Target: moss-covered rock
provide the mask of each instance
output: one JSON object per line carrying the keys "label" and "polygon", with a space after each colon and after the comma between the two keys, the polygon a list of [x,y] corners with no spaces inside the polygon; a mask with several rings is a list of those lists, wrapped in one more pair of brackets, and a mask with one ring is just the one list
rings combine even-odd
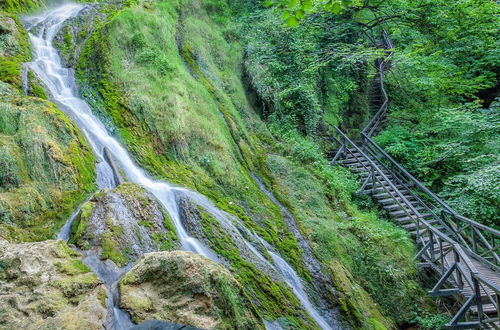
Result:
{"label": "moss-covered rock", "polygon": [[176,233],[172,221],[162,206],[154,196],[141,187],[133,183],[121,184],[118,188],[111,190],[104,190],[98,193],[88,202],[83,205],[79,215],[72,225],[70,242],[85,250],[92,249],[98,249],[101,259],[110,259],[121,267],[145,253],[161,250],[172,250],[178,246]]}
{"label": "moss-covered rock", "polygon": [[35,243],[12,244],[0,238],[0,328],[13,329],[101,329],[106,315],[106,307],[99,299],[99,292],[103,290],[103,286],[94,274],[82,263],[80,254],[69,248],[64,241],[48,241]]}
{"label": "moss-covered rock", "polygon": [[[358,292],[348,299],[354,308],[343,308],[345,319],[354,327],[367,327],[378,322],[390,327],[395,325],[381,314],[385,313],[398,322],[408,321],[420,292],[416,281],[403,282],[405,278],[415,279],[412,244],[402,232],[385,223],[379,223],[376,215],[358,211],[350,197],[357,184],[347,172],[328,167],[321,144],[310,137],[306,138],[288,126],[271,127],[275,136],[270,135],[267,125],[256,114],[266,112],[249,95],[244,69],[253,44],[243,45],[238,13],[230,11],[232,7],[251,5],[249,1],[201,0],[175,0],[171,1],[142,1],[112,12],[103,24],[98,24],[82,50],[76,70],[82,94],[97,113],[116,134],[141,166],[151,174],[198,191],[211,199],[220,208],[236,215],[245,225],[275,247],[306,281],[310,281],[311,270],[304,266],[304,253],[279,210],[258,188],[248,172],[258,172],[274,190],[278,198],[294,215],[298,224],[297,228],[311,244],[313,255],[325,264],[339,265],[346,276],[332,277],[332,282],[343,288],[355,284]],[[231,233],[200,209],[189,214],[199,216],[191,227],[189,221],[185,222],[188,231],[208,245],[222,257],[254,300],[260,311],[271,320],[286,315],[288,324],[298,328],[311,326],[295,298],[283,283],[276,283],[245,258]],[[338,124],[342,110],[350,103],[349,96],[358,94],[352,80],[331,71],[322,78],[328,86],[308,85],[307,90],[325,94],[325,119],[328,125]],[[272,45],[269,56],[251,58],[254,68],[268,65],[271,58],[280,57],[283,61],[273,61],[278,72],[289,57],[290,52],[313,51],[315,49],[289,49],[288,45],[296,45],[321,29],[313,21],[311,30],[303,29],[297,35],[286,29],[277,29],[271,20],[262,25],[272,37],[266,44],[278,37],[284,46],[277,48]],[[78,32],[71,30],[71,39],[65,29],[59,37],[62,51],[76,49]],[[303,85],[289,90],[278,90],[279,98],[287,102],[289,95],[304,95]],[[283,76],[266,76],[259,80],[264,90],[268,81],[279,81]],[[308,116],[309,97],[296,106],[306,111],[300,115]],[[394,299],[385,295],[389,291],[402,293]],[[382,234],[393,239],[392,244],[380,240]],[[284,109],[295,108],[295,103],[286,103]],[[288,43],[286,37],[297,38],[298,42]],[[252,79],[259,79],[255,72],[249,72]],[[294,83],[301,77],[290,76]],[[373,304],[370,295],[375,298],[378,305]],[[348,289],[341,294],[350,295]],[[297,74],[304,75],[302,68]],[[315,104],[315,110],[322,110]]]}
{"label": "moss-covered rock", "polygon": [[70,214],[95,188],[94,157],[83,136],[64,114],[52,104],[41,99],[24,96],[7,84],[0,82],[0,165],[0,237],[14,241],[33,241],[51,238],[59,229]]}
{"label": "moss-covered rock", "polygon": [[0,11],[0,81],[6,82],[14,85],[15,87],[20,88],[22,84],[21,74],[22,64],[31,58],[31,49],[28,35],[18,17],[15,15]]}
{"label": "moss-covered rock", "polygon": [[188,252],[175,251],[145,254],[120,282],[121,298],[121,307],[129,311],[134,321],[139,322],[152,319],[169,321],[206,329],[263,329],[264,326],[256,310],[240,284],[224,267],[204,257]]}
{"label": "moss-covered rock", "polygon": [[[261,314],[267,319],[274,320],[280,318],[284,320],[285,324],[291,324],[298,328],[307,329],[315,328],[315,325],[301,306],[299,301],[290,288],[279,274],[272,268],[271,263],[260,259],[244,240],[250,240],[241,224],[233,223],[229,218],[223,219],[217,219],[205,209],[192,201],[189,197],[181,196],[179,200],[180,215],[184,226],[189,233],[213,249],[217,254],[220,260],[224,262],[249,294]],[[252,241],[259,253],[271,261],[269,254],[266,249],[261,243]]]}

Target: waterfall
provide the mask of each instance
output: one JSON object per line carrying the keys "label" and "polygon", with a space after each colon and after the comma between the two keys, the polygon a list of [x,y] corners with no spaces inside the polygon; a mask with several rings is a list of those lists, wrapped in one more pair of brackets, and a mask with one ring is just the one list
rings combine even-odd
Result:
{"label": "waterfall", "polygon": [[[73,70],[64,67],[56,49],[52,44],[53,39],[66,20],[76,16],[86,5],[68,3],[48,10],[41,14],[25,17],[24,21],[29,33],[35,56],[35,60],[27,65],[38,76],[47,88],[52,101],[73,120],[85,136],[98,161],[96,169],[98,188],[111,188],[117,185],[117,176],[113,169],[115,165],[111,163],[113,159],[123,175],[128,181],[141,185],[155,196],[167,211],[175,226],[182,249],[196,253],[217,261],[217,256],[197,239],[189,235],[181,221],[176,194],[185,193],[202,205],[219,221],[228,221],[228,216],[213,205],[209,200],[197,193],[173,185],[167,182],[153,180],[136,164],[123,146],[107,132],[106,128],[93,113],[89,105],[78,96]],[[83,250],[84,261],[106,285],[108,290],[108,311],[107,329],[126,329],[133,326],[128,314],[118,308],[119,298],[117,283],[126,269],[120,269],[109,261],[101,261],[96,255]],[[306,310],[323,329],[330,329],[327,323],[312,306],[302,288],[299,277],[291,267],[275,252],[270,252],[276,264],[276,269],[291,286]],[[75,212],[58,236],[67,240],[69,236],[69,228],[77,213]]]}

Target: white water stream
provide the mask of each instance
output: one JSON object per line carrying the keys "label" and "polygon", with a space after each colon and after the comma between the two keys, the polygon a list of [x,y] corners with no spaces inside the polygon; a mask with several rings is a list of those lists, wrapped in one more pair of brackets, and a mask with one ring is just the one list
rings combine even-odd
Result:
{"label": "white water stream", "polygon": [[[179,239],[184,250],[191,251],[217,261],[217,256],[199,241],[188,234],[181,221],[176,194],[184,193],[204,207],[220,221],[223,217],[227,222],[227,217],[202,195],[170,184],[166,182],[153,180],[139,167],[135,164],[124,147],[113,137],[109,133],[85,101],[78,97],[73,70],[64,67],[56,49],[52,44],[53,39],[66,20],[77,15],[86,5],[68,3],[48,10],[41,14],[25,17],[24,21],[29,32],[35,55],[34,61],[28,64],[29,68],[41,79],[48,89],[52,101],[72,119],[84,134],[89,144],[92,148],[99,162],[96,167],[97,177],[97,182],[100,188],[108,188],[116,186],[115,177],[112,167],[105,156],[106,150],[114,159],[128,181],[139,184],[149,191],[158,199],[168,212],[174,223]],[[107,329],[129,329],[133,324],[127,314],[118,308],[119,297],[116,287],[117,282],[124,270],[115,268],[107,262],[102,261],[94,255],[84,252],[84,260],[99,277],[108,285],[108,306],[112,312],[108,316]],[[300,278],[288,263],[275,253],[270,251],[276,265],[275,269],[282,275],[284,279],[292,288],[304,307],[322,329],[332,329],[314,308],[303,289]],[[76,212],[61,232],[59,237],[67,240],[72,219],[76,216]]]}

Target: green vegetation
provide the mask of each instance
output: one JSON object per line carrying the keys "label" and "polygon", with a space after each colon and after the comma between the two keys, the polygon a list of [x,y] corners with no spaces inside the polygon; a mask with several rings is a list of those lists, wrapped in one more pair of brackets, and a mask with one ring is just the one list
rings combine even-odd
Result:
{"label": "green vegetation", "polygon": [[[500,4],[489,1],[462,1],[458,2],[436,1],[424,1],[419,7],[408,1],[399,1],[394,11],[405,8],[407,12],[399,19],[389,21],[387,27],[398,48],[394,61],[394,66],[387,78],[392,101],[387,130],[377,139],[391,155],[404,164],[407,168],[460,213],[482,223],[499,226],[500,194],[499,167],[500,141],[498,133],[500,126],[499,102],[493,99],[499,95],[500,55],[500,43],[498,35]],[[400,28],[400,22],[407,22],[411,25],[405,29]]]}
{"label": "green vegetation", "polygon": [[2,12],[0,8],[0,81],[6,82],[18,88],[21,88],[21,67],[23,63],[29,61],[31,57],[31,49],[28,35],[17,15]]}
{"label": "green vegetation", "polygon": [[0,83],[0,162],[3,166],[0,172],[0,225],[2,238],[15,241],[32,241],[52,238],[76,207],[95,189],[94,178],[94,158],[82,135],[63,113],[53,105],[40,99],[23,96],[4,83]]}
{"label": "green vegetation", "polygon": [[[97,27],[84,48],[77,69],[82,93],[103,120],[119,136],[141,165],[152,174],[199,191],[211,199],[221,208],[236,215],[250,228],[276,247],[306,281],[311,278],[302,263],[301,254],[277,207],[259,189],[248,173],[257,172],[272,188],[280,189],[276,183],[282,175],[303,167],[295,179],[287,182],[287,194],[278,193],[282,202],[290,207],[307,237],[312,241],[319,259],[331,266],[334,275],[339,268],[345,276],[336,276],[335,283],[345,289],[335,301],[343,306],[345,321],[359,327],[394,326],[395,322],[410,322],[415,311],[428,305],[416,279],[411,241],[399,230],[388,224],[380,225],[374,212],[361,212],[354,205],[351,195],[357,184],[345,170],[329,168],[322,153],[327,144],[320,136],[345,118],[344,126],[359,129],[359,121],[367,120],[366,98],[371,69],[362,61],[377,55],[377,51],[369,48],[362,55],[347,58],[347,64],[331,54],[340,49],[347,53],[347,43],[357,36],[355,26],[344,19],[335,22],[335,16],[318,17],[295,30],[279,27],[279,16],[252,3],[190,0],[165,2],[146,2],[111,13],[106,21]],[[203,229],[212,234],[211,247],[222,255],[226,254],[245,289],[255,293],[260,307],[270,317],[279,317],[286,288],[259,287],[261,274],[250,264],[243,262],[232,242],[213,224]],[[303,205],[302,200],[313,192],[320,194],[312,205]],[[303,198],[289,199],[291,191],[303,191]],[[330,52],[320,56],[313,55],[326,44]],[[400,292],[396,299],[385,294],[387,290]],[[290,310],[290,323],[299,322]],[[258,17],[251,25],[247,13]],[[396,240],[381,243],[385,235]],[[339,32],[334,40],[329,40],[333,31]],[[301,45],[302,38],[307,38],[307,45]],[[325,24],[332,28],[325,32]]]}
{"label": "green vegetation", "polygon": [[38,79],[32,71],[28,71],[28,95],[36,97],[43,99],[48,100],[48,98],[46,94],[44,89],[39,82]]}
{"label": "green vegetation", "polygon": [[[392,102],[386,131],[376,138],[388,151],[462,213],[488,224],[496,224],[500,198],[498,172],[498,103],[493,101],[498,89],[498,4],[487,0],[466,0],[457,2],[426,0],[415,3],[408,0],[374,1],[302,1],[276,0],[265,3],[278,10],[266,8],[256,1],[195,0],[149,1],[126,1],[122,7],[110,2],[102,5],[95,17],[78,18],[63,29],[55,39],[64,61],[76,69],[81,93],[108,127],[129,150],[139,164],[153,176],[196,190],[211,199],[218,207],[237,216],[247,227],[271,243],[307,283],[311,281],[299,246],[278,209],[252,180],[251,173],[257,174],[296,218],[303,236],[307,238],[338,291],[327,304],[339,306],[343,320],[353,328],[373,329],[394,328],[401,324],[417,324],[424,328],[441,327],[447,317],[440,315],[421,287],[413,259],[415,249],[408,234],[382,218],[368,199],[354,195],[360,183],[345,169],[329,166],[325,154],[333,148],[330,140],[335,125],[355,135],[369,118],[368,96],[375,71],[372,64],[382,53],[369,38],[379,39],[383,27],[397,45],[387,83]],[[49,102],[33,75],[28,74],[30,99],[13,90],[21,88],[21,63],[30,59],[26,34],[14,16],[2,13],[0,45],[16,45],[10,53],[0,52],[0,79],[14,87],[0,84],[0,226],[3,236],[15,241],[49,238],[62,224],[62,219],[94,189],[93,158],[80,133]],[[201,228],[212,249],[222,256],[263,317],[297,328],[315,327],[288,288],[268,277],[241,256],[234,241],[209,214],[200,209]],[[106,220],[109,230],[101,237],[102,256],[123,266],[129,261],[129,251],[118,241],[125,229]],[[72,228],[72,243],[88,248],[81,239],[95,206],[93,201],[84,205]],[[164,215],[166,235],[153,233],[152,240],[164,251],[178,246],[171,219]],[[151,202],[127,183],[114,191],[134,205],[151,206]],[[238,297],[222,283],[220,289],[228,305],[237,306]],[[59,266],[62,273],[74,274],[86,270],[78,264]],[[153,217],[137,214],[141,228],[155,228]],[[241,307],[234,310],[234,319],[243,322]],[[78,288],[60,284],[69,295]],[[9,11],[18,12],[20,7],[9,1]],[[3,31],[8,31],[10,42],[4,42]],[[147,307],[145,299],[136,302]]]}
{"label": "green vegetation", "polygon": [[23,13],[38,9],[44,5],[46,1],[40,0],[5,0],[0,3],[0,11],[4,11],[10,13]]}
{"label": "green vegetation", "polygon": [[[154,12],[142,7],[133,7],[113,16],[94,33],[85,49],[79,65],[79,74],[82,81],[84,97],[99,111],[107,111],[100,116],[110,116],[117,127],[118,133],[143,167],[152,173],[197,190],[214,200],[219,207],[236,214],[278,248],[297,269],[303,269],[297,244],[285,224],[277,207],[268,200],[260,191],[247,172],[245,158],[258,163],[259,153],[252,153],[256,148],[263,148],[256,136],[251,136],[241,117],[246,117],[250,123],[255,122],[258,132],[262,131],[267,140],[271,137],[246,100],[238,66],[241,60],[239,53],[230,50],[238,44],[228,44],[218,26],[202,11],[200,17],[193,15],[187,16],[179,36],[173,28],[178,24],[180,7],[173,2],[149,4],[156,7]],[[161,55],[154,58],[164,58],[173,69],[160,72],[156,64],[142,57],[148,53]],[[224,77],[225,81],[211,81],[203,76]],[[198,64],[201,54],[213,54],[208,57]],[[89,63],[102,63],[95,72],[90,70],[96,66]],[[205,33],[210,33],[211,42],[201,36]],[[120,59],[133,56],[127,64]],[[182,46],[178,45],[178,38],[183,40]],[[195,80],[190,72],[200,78]],[[178,46],[184,56],[180,56]],[[185,63],[191,63],[188,68]]]}
{"label": "green vegetation", "polygon": [[31,51],[27,33],[17,16],[0,11],[0,193],[0,236],[12,241],[31,241],[49,239],[56,233],[76,207],[80,203],[95,189],[94,181],[94,158],[82,135],[63,113],[52,104],[39,98],[47,98],[41,87],[36,84],[33,74],[29,75],[30,93],[38,97],[27,97],[21,94],[21,64],[31,59]]}
{"label": "green vegetation", "polygon": [[253,300],[261,314],[268,319],[276,319],[283,316],[289,323],[301,328],[312,328],[311,319],[304,323],[303,319],[305,316],[298,300],[288,288],[288,287],[279,282],[275,282],[267,275],[259,270],[251,263],[242,258],[235,243],[216,220],[207,212],[200,208],[199,212],[202,228],[204,233],[209,240],[212,249],[230,263],[231,270]]}
{"label": "green vegetation", "polygon": [[[491,226],[498,226],[500,203],[500,179],[498,175],[500,168],[500,141],[497,136],[500,129],[500,112],[494,102],[489,109],[482,109],[478,103],[462,105],[455,108],[444,108],[438,111],[423,109],[418,113],[396,109],[391,113],[390,127],[376,139],[390,154],[403,163],[411,172],[416,174],[433,190],[437,192],[445,201],[462,215]],[[408,127],[408,120],[418,122],[417,126]]]}

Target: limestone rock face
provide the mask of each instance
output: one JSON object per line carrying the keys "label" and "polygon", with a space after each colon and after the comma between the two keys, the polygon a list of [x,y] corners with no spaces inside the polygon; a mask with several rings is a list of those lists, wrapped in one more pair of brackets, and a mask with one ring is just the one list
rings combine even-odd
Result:
{"label": "limestone rock face", "polygon": [[101,329],[106,315],[105,299],[105,291],[97,277],[81,262],[79,254],[69,248],[64,241],[49,241],[34,243],[12,244],[0,239],[0,328],[5,329]]}
{"label": "limestone rock face", "polygon": [[94,158],[80,131],[72,124],[65,115],[52,104],[37,98],[23,96],[19,91],[7,84],[0,82],[0,237],[10,241],[38,241],[52,238],[68,216],[95,188]]}
{"label": "limestone rock face", "polygon": [[6,57],[27,55],[29,54],[25,54],[29,47],[26,41],[27,36],[20,25],[20,23],[14,15],[10,15],[6,13],[0,13],[0,57]]}
{"label": "limestone rock face", "polygon": [[240,284],[224,267],[204,257],[188,252],[180,251],[149,253],[142,257],[120,282],[121,300],[121,307],[129,312],[135,322],[139,323],[143,321],[152,319],[168,321],[205,329],[258,329],[263,328],[263,324],[256,311]]}
{"label": "limestone rock face", "polygon": [[83,206],[79,216],[73,224],[70,242],[85,250],[93,248],[99,250],[100,259],[110,259],[119,266],[123,266],[129,262],[135,260],[145,253],[163,250],[171,250],[178,246],[175,229],[167,213],[154,196],[138,185],[128,183],[111,190],[104,190],[97,194]]}

